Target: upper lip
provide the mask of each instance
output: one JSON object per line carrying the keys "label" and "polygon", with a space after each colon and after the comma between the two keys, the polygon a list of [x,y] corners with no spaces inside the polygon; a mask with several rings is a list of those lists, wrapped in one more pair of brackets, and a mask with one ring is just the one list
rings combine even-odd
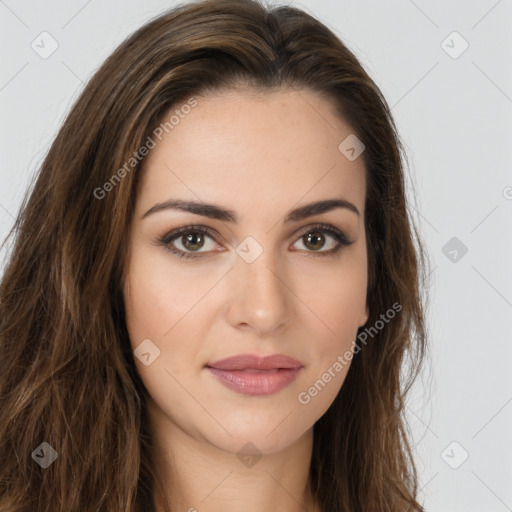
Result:
{"label": "upper lip", "polygon": [[237,370],[252,369],[269,370],[281,368],[288,369],[297,369],[303,366],[300,362],[292,358],[282,354],[275,354],[264,357],[260,357],[256,355],[248,354],[240,354],[207,364],[205,366],[222,370]]}

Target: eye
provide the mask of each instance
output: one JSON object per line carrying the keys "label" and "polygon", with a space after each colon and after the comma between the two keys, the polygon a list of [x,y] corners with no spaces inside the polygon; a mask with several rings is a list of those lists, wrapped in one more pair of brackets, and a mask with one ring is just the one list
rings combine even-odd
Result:
{"label": "eye", "polygon": [[[306,252],[318,253],[312,255],[316,256],[319,255],[326,256],[335,254],[344,246],[351,245],[353,242],[349,240],[343,232],[332,226],[324,224],[320,224],[309,227],[302,235],[299,240],[306,248],[311,249]],[[331,238],[330,250],[320,250],[324,248],[326,241]]]}
{"label": "eye", "polygon": [[[208,250],[204,251],[200,251],[198,250],[204,247],[206,238],[214,239],[214,234],[206,226],[186,226],[170,232],[160,242],[172,253],[178,255],[182,258],[189,258],[198,257],[193,253],[204,252],[209,252]],[[175,246],[175,239],[182,248]],[[211,249],[216,245],[214,243]]]}
{"label": "eye", "polygon": [[[208,253],[215,249],[215,232],[204,226],[196,226],[190,225],[175,230],[169,233],[158,242],[165,246],[168,251],[182,258],[196,258],[201,257],[201,253]],[[339,251],[343,246],[351,245],[353,242],[349,240],[343,232],[332,226],[324,224],[318,224],[309,227],[305,232],[304,230],[296,243],[301,242],[306,248],[305,252],[311,253],[315,256],[319,255],[326,256],[333,255]],[[214,243],[210,245],[210,250],[199,250],[204,248],[206,239],[210,239]],[[330,250],[322,250],[329,238],[331,239]]]}

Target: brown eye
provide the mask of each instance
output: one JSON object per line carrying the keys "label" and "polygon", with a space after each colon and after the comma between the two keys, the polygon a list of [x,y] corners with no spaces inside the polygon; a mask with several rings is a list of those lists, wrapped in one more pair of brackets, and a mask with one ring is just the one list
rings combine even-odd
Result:
{"label": "brown eye", "polygon": [[[182,258],[189,258],[198,257],[211,250],[215,249],[215,245],[214,234],[209,229],[202,227],[186,226],[170,233],[160,240],[169,252],[179,255]],[[207,242],[209,238],[211,240],[209,248]],[[206,250],[201,250],[206,246]]]}
{"label": "brown eye", "polygon": [[181,239],[182,241],[182,245],[188,250],[192,251],[196,251],[201,248],[204,244],[204,234],[197,232],[192,232],[186,235],[182,235]]}
{"label": "brown eye", "polygon": [[321,249],[325,243],[325,238],[323,234],[319,231],[312,231],[303,236],[304,244],[309,248],[314,251]]}
{"label": "brown eye", "polygon": [[[182,258],[198,258],[216,250],[215,233],[209,228],[201,226],[186,226],[169,233],[158,241],[170,252]],[[298,241],[301,241],[305,248],[301,252],[311,253],[315,256],[326,256],[333,255],[339,251],[343,246],[351,245],[353,242],[349,240],[344,233],[329,225],[321,224],[311,227],[300,236]],[[328,243],[330,238],[331,242],[327,250],[322,250]],[[207,239],[211,240],[211,245],[208,249]],[[201,250],[206,247],[206,250]]]}
{"label": "brown eye", "polygon": [[[351,245],[353,242],[349,240],[344,233],[329,225],[321,224],[319,225],[310,227],[307,231],[304,232],[300,239],[305,248],[305,252],[310,253],[318,253],[313,256],[324,256],[333,255],[339,251],[344,246]],[[328,246],[326,250],[322,250],[326,247],[326,242]],[[331,240],[329,245],[329,239]]]}

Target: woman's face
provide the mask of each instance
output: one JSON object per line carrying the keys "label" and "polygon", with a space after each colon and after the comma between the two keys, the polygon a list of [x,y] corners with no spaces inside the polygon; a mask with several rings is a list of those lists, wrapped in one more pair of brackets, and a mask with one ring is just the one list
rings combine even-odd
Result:
{"label": "woman's face", "polygon": [[[282,89],[261,97],[227,89],[215,96],[198,97],[194,108],[173,107],[166,120],[178,109],[181,114],[145,159],[131,233],[130,248],[123,288],[128,329],[138,372],[151,397],[148,408],[160,432],[180,430],[196,439],[235,453],[250,441],[262,454],[284,449],[305,434],[330,406],[346,376],[357,329],[366,322],[367,258],[364,223],[365,171],[363,160],[345,157],[349,138],[339,150],[340,143],[353,133],[350,127],[338,118],[331,103],[314,92]],[[329,200],[349,202],[353,207],[312,208],[307,212],[302,207]],[[296,361],[269,360],[269,367],[258,366],[258,357],[280,354]],[[170,201],[196,204],[195,212],[164,206]],[[239,354],[256,356],[223,365],[214,363]],[[340,231],[351,244],[343,245],[335,236]],[[172,234],[176,229],[193,226],[188,233]]]}

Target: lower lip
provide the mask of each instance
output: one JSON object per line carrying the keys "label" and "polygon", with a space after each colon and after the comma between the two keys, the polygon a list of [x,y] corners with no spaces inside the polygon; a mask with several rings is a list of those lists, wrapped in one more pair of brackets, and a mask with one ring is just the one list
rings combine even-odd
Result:
{"label": "lower lip", "polygon": [[208,370],[218,378],[223,385],[232,390],[241,394],[255,396],[264,396],[276,393],[290,384],[296,379],[301,368],[295,369],[279,369],[272,371],[236,370],[222,370],[215,368],[207,367]]}

